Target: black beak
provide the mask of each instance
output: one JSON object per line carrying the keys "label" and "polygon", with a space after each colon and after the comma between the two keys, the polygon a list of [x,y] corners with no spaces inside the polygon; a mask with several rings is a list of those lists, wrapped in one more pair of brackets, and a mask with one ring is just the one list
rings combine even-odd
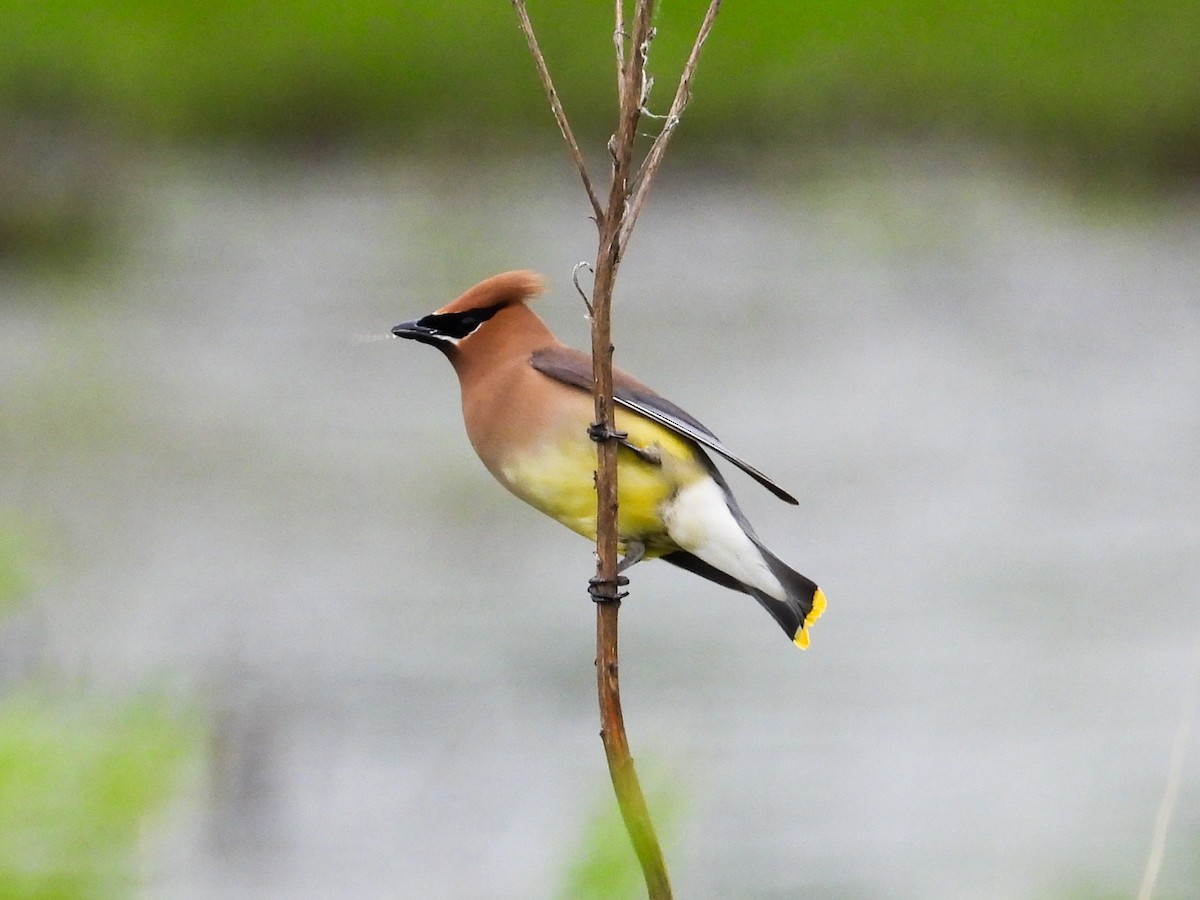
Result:
{"label": "black beak", "polygon": [[439,345],[443,343],[439,338],[435,330],[423,325],[417,320],[397,324],[392,330],[392,335],[396,337],[414,340],[432,345]]}

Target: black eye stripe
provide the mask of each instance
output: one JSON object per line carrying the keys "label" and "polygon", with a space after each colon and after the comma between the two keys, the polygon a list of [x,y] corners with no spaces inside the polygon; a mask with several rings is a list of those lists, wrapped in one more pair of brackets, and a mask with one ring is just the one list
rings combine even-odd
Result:
{"label": "black eye stripe", "polygon": [[491,307],[452,313],[430,314],[419,320],[418,324],[430,329],[440,335],[457,340],[464,338],[472,333],[501,309],[503,304]]}

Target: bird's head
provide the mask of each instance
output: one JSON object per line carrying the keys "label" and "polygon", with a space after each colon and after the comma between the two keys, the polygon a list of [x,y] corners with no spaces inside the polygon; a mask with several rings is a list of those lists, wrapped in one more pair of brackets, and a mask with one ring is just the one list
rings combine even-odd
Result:
{"label": "bird's head", "polygon": [[431,345],[448,354],[477,332],[502,309],[519,304],[539,293],[544,288],[541,279],[534,271],[519,270],[500,274],[480,282],[447,305],[419,319],[396,325],[392,330],[393,336],[414,340]]}

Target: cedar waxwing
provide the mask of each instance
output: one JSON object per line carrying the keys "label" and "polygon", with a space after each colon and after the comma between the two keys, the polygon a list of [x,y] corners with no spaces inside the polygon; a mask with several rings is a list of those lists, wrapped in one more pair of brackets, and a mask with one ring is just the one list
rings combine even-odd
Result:
{"label": "cedar waxwing", "polygon": [[[516,270],[489,278],[430,315],[395,326],[393,335],[433,345],[447,356],[459,377],[466,430],[473,447],[490,473],[515,495],[585,537],[596,540],[597,504],[594,477],[598,457],[588,428],[594,417],[591,356],[562,344],[525,302],[543,289],[537,273]],[[789,504],[799,502],[756,469],[733,454],[700,422],[638,381],[614,368],[615,427],[618,431],[618,532],[623,568],[644,557],[658,557],[726,587],[754,596],[801,649],[809,645],[808,627],[822,614],[826,600],[816,584],[775,557],[758,539],[704,448],[718,453]]]}

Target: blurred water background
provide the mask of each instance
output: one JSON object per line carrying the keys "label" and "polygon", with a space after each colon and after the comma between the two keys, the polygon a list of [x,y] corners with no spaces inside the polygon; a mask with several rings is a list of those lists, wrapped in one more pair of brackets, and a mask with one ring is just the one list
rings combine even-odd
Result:
{"label": "blurred water background", "polygon": [[[162,710],[87,766],[151,772],[151,789],[121,784],[132,874],[99,868],[75,888],[11,870],[79,866],[99,839],[58,840],[54,817],[99,790],[87,780],[17,792],[57,739],[64,759],[83,741],[73,726],[0,755],[0,883],[13,896],[240,898],[581,896],[570,872],[592,854],[587,821],[611,804],[595,712],[589,544],[513,500],[491,481],[464,439],[453,372],[437,352],[385,338],[392,324],[434,309],[482,277],[513,267],[539,268],[553,285],[537,308],[567,342],[587,346],[587,326],[569,271],[594,255],[595,232],[505,4],[464,4],[461,20],[424,8],[302,5],[289,31],[250,26],[228,9],[94,3],[90,24],[52,4],[10,10],[29,38],[3,70],[7,169],[0,275],[0,600],[17,595],[0,624],[0,714],[34,690],[56,721],[83,704]],[[1097,898],[1132,896],[1142,872],[1200,632],[1200,298],[1200,89],[1178,58],[1200,42],[1191,5],[1155,3],[1136,23],[1083,13],[1083,4],[1014,5],[1011,22],[971,16],[895,19],[885,42],[870,2],[797,14],[767,3],[722,14],[678,149],[652,196],[621,274],[614,316],[617,362],[680,403],[802,500],[795,510],[734,473],[733,489],[768,545],[823,586],[831,604],[806,654],[792,650],[755,603],[655,562],[637,566],[622,617],[623,695],[633,749],[665,819],[666,852],[680,897]],[[1200,749],[1190,747],[1157,897],[1200,896]],[[544,11],[550,45],[590,28],[604,40],[556,61],[567,86],[609,80],[602,23]],[[198,74],[197,33],[231,45]],[[601,101],[583,97],[584,128],[604,122]],[[968,67],[959,92],[929,87]],[[31,832],[25,810],[58,809]],[[257,36],[260,55],[243,61],[237,47]],[[176,59],[178,84],[158,77]]]}

